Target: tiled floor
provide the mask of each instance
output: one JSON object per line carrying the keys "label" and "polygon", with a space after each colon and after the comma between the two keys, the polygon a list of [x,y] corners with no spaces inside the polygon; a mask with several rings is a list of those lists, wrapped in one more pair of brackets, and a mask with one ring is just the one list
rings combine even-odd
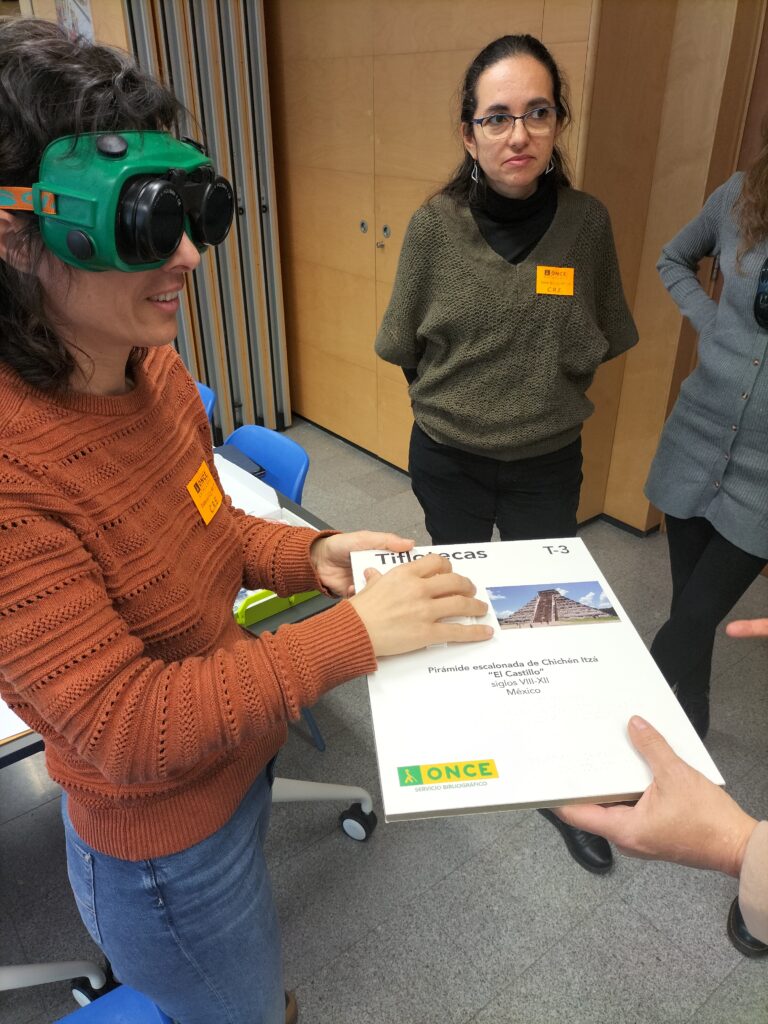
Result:
{"label": "tiled floor", "polygon": [[[276,805],[270,839],[270,855],[282,921],[287,981],[297,989],[302,1021],[312,1024],[671,1024],[764,1024],[768,1019],[768,961],[747,962],[729,946],[724,918],[737,886],[732,879],[668,865],[620,858],[612,874],[598,879],[581,870],[567,855],[555,830],[533,812],[514,812],[382,825],[368,844],[356,844],[337,828],[337,806]],[[39,755],[0,771],[0,963],[97,955],[77,916],[66,879],[57,794]],[[768,817],[768,641],[732,641],[720,633],[716,646],[712,729],[708,744],[734,795],[756,816]],[[299,420],[290,433],[310,451],[312,462],[303,502],[316,513],[342,530],[378,526],[428,541],[407,477]],[[319,754],[295,728],[278,764],[282,776],[361,783],[380,799],[365,682],[357,679],[325,696],[315,711],[329,747]],[[598,521],[581,533],[646,642],[663,620],[669,592],[665,540],[659,534],[642,539]],[[48,1024],[74,1008],[66,984],[0,994],[0,1024]],[[760,578],[740,602],[734,616],[768,615],[768,579]]]}

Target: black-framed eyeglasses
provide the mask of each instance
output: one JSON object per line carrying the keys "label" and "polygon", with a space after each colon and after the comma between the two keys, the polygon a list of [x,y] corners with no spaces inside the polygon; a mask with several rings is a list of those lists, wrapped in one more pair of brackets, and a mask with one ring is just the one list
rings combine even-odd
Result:
{"label": "black-framed eyeglasses", "polygon": [[755,320],[761,328],[768,330],[768,257],[763,264],[758,277],[758,285],[754,302],[754,312]]}
{"label": "black-framed eyeglasses", "polygon": [[521,115],[514,115],[506,113],[496,113],[483,117],[471,119],[471,123],[480,126],[485,136],[489,138],[496,139],[505,136],[508,132],[513,131],[517,121],[521,121],[528,133],[534,135],[542,135],[550,133],[555,127],[557,119],[557,106],[543,106],[534,108]]}

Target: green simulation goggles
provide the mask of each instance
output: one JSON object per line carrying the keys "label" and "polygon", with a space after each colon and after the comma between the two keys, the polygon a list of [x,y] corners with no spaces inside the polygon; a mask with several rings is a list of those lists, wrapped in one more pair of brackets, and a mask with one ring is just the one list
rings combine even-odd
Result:
{"label": "green simulation goggles", "polygon": [[200,251],[224,241],[231,225],[234,207],[233,186],[216,172],[210,159],[198,144],[160,132],[127,131],[116,133],[94,133],[57,138],[43,151],[38,182],[30,187],[0,186],[0,208],[32,211],[38,216],[41,234],[46,247],[68,264],[87,270],[141,271],[161,267],[177,249],[185,231]]}

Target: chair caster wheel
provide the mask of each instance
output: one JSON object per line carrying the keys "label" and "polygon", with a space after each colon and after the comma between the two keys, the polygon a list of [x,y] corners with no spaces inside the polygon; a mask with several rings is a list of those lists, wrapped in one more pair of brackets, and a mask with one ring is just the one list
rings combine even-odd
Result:
{"label": "chair caster wheel", "polygon": [[373,833],[377,824],[377,819],[375,812],[365,813],[360,803],[355,803],[341,814],[339,820],[342,829],[350,838],[361,842],[367,840]]}
{"label": "chair caster wheel", "polygon": [[88,1005],[118,986],[119,982],[115,979],[110,963],[106,960],[103,967],[106,980],[101,988],[95,988],[87,977],[73,979],[71,983],[71,992],[74,1000],[81,1008]]}

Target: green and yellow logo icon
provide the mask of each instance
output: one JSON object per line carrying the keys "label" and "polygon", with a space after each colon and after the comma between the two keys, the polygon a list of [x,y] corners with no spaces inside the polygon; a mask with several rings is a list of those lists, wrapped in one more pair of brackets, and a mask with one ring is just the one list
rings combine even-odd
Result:
{"label": "green and yellow logo icon", "polygon": [[417,765],[398,767],[399,786],[403,787],[423,785],[446,784],[495,778],[499,778],[494,759],[486,759],[461,762],[454,762],[437,764]]}
{"label": "green and yellow logo icon", "polygon": [[422,770],[420,765],[412,765],[414,766],[398,767],[398,773],[400,786],[419,785],[423,784]]}

